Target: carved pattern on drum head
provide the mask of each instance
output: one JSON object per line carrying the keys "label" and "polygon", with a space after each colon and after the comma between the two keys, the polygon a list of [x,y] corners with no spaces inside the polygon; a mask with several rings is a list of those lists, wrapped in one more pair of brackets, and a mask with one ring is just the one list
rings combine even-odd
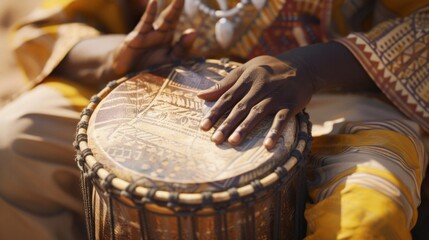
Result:
{"label": "carved pattern on drum head", "polygon": [[[206,62],[182,66],[152,73],[139,74],[116,87],[109,95],[100,102],[90,121],[88,132],[90,137],[88,142],[96,158],[107,168],[118,176],[129,181],[138,181],[141,186],[158,188],[164,190],[186,192],[218,191],[247,184],[254,179],[266,175],[285,160],[294,142],[297,127],[294,119],[290,122],[276,148],[272,151],[268,151],[261,145],[272,121],[268,119],[258,125],[242,145],[234,148],[228,144],[215,145],[210,139],[213,130],[206,132],[199,130],[199,123],[202,119],[204,102],[196,96],[197,90],[209,88],[226,75],[228,69],[218,64]],[[216,124],[215,128],[223,121],[223,119]]]}

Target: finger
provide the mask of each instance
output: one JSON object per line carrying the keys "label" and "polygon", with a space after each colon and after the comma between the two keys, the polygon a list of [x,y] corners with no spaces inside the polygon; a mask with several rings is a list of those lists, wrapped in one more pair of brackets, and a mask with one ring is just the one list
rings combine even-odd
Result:
{"label": "finger", "polygon": [[160,16],[155,24],[157,30],[162,31],[174,30],[176,27],[182,12],[184,4],[184,0],[174,0],[160,15]]}
{"label": "finger", "polygon": [[223,122],[216,130],[212,136],[211,140],[217,144],[219,144],[223,142],[226,137],[228,137],[233,130],[246,116],[249,111],[248,107],[250,104],[247,100],[249,99],[243,99],[243,100],[237,103],[234,107],[231,112],[228,116]]}
{"label": "finger", "polygon": [[216,100],[232,87],[238,80],[242,74],[244,70],[244,68],[242,67],[238,67],[233,70],[223,79],[210,88],[205,90],[199,91],[197,94],[198,97],[206,101],[214,101]]}
{"label": "finger", "polygon": [[282,109],[277,112],[272,125],[266,137],[265,138],[263,143],[267,150],[273,149],[276,144],[283,131],[284,130],[291,115],[291,111],[288,109]]}
{"label": "finger", "polygon": [[172,53],[173,60],[186,58],[189,54],[194,42],[195,42],[197,35],[195,30],[193,29],[188,29],[183,32],[183,33],[178,42],[173,46]]}
{"label": "finger", "polygon": [[[258,97],[259,94],[252,88],[241,101],[238,102],[231,111],[228,116],[223,122],[216,130],[212,137],[212,141],[218,144],[222,143],[226,137],[230,135],[239,124],[239,123],[243,121],[249,113],[253,114],[252,109],[255,111],[260,111],[262,107],[258,105],[260,101],[260,97]],[[270,101],[268,100],[262,102]]]}
{"label": "finger", "polygon": [[246,87],[240,84],[236,84],[221,96],[208,113],[203,119],[200,124],[200,129],[206,131],[210,129],[227,111],[235,106],[239,100],[243,98],[248,91]]}
{"label": "finger", "polygon": [[264,99],[264,100],[260,102],[256,105],[252,107],[248,115],[247,116],[228,138],[228,142],[232,145],[237,145],[241,144],[243,140],[247,137],[259,122],[260,122],[270,113],[271,109],[270,107],[271,99]]}
{"label": "finger", "polygon": [[156,0],[151,0],[148,5],[146,10],[141,18],[139,22],[136,26],[133,31],[140,34],[144,34],[152,30],[153,30],[153,24],[156,18],[157,10],[157,4]]}

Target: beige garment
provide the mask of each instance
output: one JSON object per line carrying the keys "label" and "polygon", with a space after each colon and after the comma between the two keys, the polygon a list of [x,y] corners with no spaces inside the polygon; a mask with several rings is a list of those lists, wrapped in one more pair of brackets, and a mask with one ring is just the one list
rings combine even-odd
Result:
{"label": "beige garment", "polygon": [[[79,188],[79,173],[74,161],[74,151],[72,144],[76,126],[80,114],[73,109],[69,101],[55,88],[42,84],[19,98],[1,110],[0,130],[2,133],[0,141],[0,158],[2,162],[0,170],[0,239],[83,239],[86,233],[83,227],[82,203]],[[313,130],[316,135],[335,133],[339,127],[348,121],[369,121],[393,119],[406,119],[399,111],[389,105],[377,100],[356,95],[337,94],[339,95],[315,95],[307,109],[314,126]],[[418,131],[418,125],[408,120],[408,125]]]}
{"label": "beige garment", "polygon": [[79,115],[71,106],[68,100],[63,97],[57,90],[45,85],[40,85],[31,91],[23,95],[8,105],[1,109],[0,128],[1,135],[0,140],[0,239],[84,239],[86,233],[83,227],[83,211],[79,183],[79,173],[74,161],[74,151],[72,144],[75,128]]}
{"label": "beige garment", "polygon": [[366,96],[357,94],[315,94],[306,109],[310,116],[310,121],[313,123],[312,136],[319,136],[327,134],[338,134],[340,129],[346,122],[374,121],[400,120],[405,124],[419,134],[423,134],[418,124],[411,120],[410,120],[397,109],[394,107],[376,98]]}

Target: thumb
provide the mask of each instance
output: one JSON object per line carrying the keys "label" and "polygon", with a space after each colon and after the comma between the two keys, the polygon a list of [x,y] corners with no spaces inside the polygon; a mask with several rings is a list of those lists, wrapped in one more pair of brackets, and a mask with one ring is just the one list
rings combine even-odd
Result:
{"label": "thumb", "polygon": [[178,41],[173,47],[172,52],[172,57],[176,59],[182,59],[187,57],[189,53],[192,48],[194,42],[195,42],[197,35],[195,30],[193,29],[188,29],[183,32]]}
{"label": "thumb", "polygon": [[214,101],[216,100],[232,87],[237,81],[243,72],[243,68],[241,67],[237,67],[237,68],[233,70],[223,79],[218,82],[213,86],[207,89],[199,91],[197,94],[198,97],[206,101]]}

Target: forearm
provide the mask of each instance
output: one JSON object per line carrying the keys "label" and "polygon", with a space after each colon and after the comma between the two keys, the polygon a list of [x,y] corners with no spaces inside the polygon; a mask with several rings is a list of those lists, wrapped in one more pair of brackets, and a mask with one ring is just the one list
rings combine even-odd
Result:
{"label": "forearm", "polygon": [[348,49],[341,44],[336,42],[330,42],[324,43],[315,44],[304,47],[293,49],[278,56],[277,57],[282,60],[289,63],[297,68],[297,74],[302,73],[313,79],[315,91],[336,89],[340,89],[348,91],[359,91],[375,89],[376,87],[373,81]]}
{"label": "forearm", "polygon": [[83,84],[89,86],[97,86],[105,83],[111,80],[113,80],[114,76],[110,69],[111,61],[111,53],[118,47],[125,37],[125,35],[105,35],[99,37],[84,39],[74,46],[54,71],[52,75],[60,76]]}

